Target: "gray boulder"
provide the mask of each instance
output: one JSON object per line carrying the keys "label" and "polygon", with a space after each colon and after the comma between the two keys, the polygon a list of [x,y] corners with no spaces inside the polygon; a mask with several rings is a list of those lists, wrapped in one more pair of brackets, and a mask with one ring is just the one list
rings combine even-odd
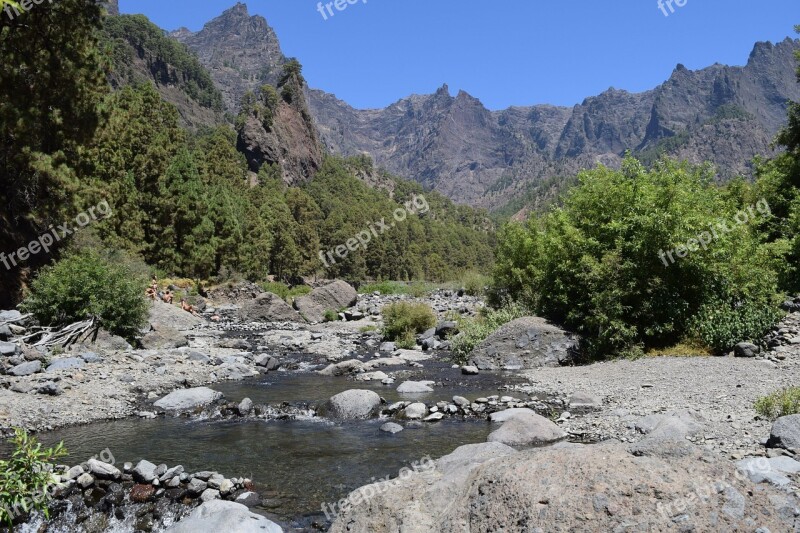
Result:
{"label": "gray boulder", "polygon": [[380,430],[387,433],[394,434],[401,432],[404,428],[400,425],[396,423],[391,422],[387,422],[380,427]]}
{"label": "gray boulder", "polygon": [[14,376],[19,377],[31,375],[40,372],[42,368],[41,362],[37,360],[23,363],[13,367],[8,372],[8,374]]}
{"label": "gray boulder", "polygon": [[242,305],[239,313],[240,319],[244,322],[259,322],[263,323],[278,322],[304,322],[303,317],[299,314],[287,303],[277,295],[270,293],[264,293]]}
{"label": "gray boulder", "polygon": [[199,388],[184,389],[175,391],[155,402],[154,406],[167,411],[183,411],[192,410],[210,405],[218,401],[224,397],[221,393],[205,387],[197,387]]}
{"label": "gray boulder", "polygon": [[490,434],[487,440],[491,442],[497,442],[511,446],[539,446],[553,443],[564,439],[567,435],[560,427],[550,420],[531,411],[518,413],[510,417],[501,427]]}
{"label": "gray boulder", "polygon": [[108,480],[115,480],[120,478],[122,474],[119,469],[110,464],[92,458],[87,461],[89,472],[97,478]]}
{"label": "gray boulder", "polygon": [[143,348],[150,350],[163,350],[174,349],[188,346],[188,337],[173,327],[162,324],[152,326],[152,329],[145,334],[140,341]]}
{"label": "gray boulder", "polygon": [[157,478],[156,471],[158,467],[154,464],[145,460],[141,460],[135,467],[132,472],[134,480],[141,483],[150,483]]}
{"label": "gray boulder", "polygon": [[82,368],[86,365],[85,359],[78,357],[75,358],[62,358],[53,360],[46,370],[48,372],[52,372],[62,370],[68,370]]}
{"label": "gray boulder", "polygon": [[186,517],[173,525],[166,530],[167,533],[196,533],[202,531],[223,531],[227,533],[282,533],[283,529],[275,523],[260,515],[250,512],[246,506],[239,503],[213,499],[202,504]]}
{"label": "gray boulder", "polygon": [[398,394],[418,394],[434,392],[433,388],[429,386],[429,382],[406,381],[401,384],[397,389]]}
{"label": "gray boulder", "polygon": [[734,348],[734,357],[751,358],[756,357],[760,352],[760,348],[754,344],[745,342],[737,344]]}
{"label": "gray boulder", "polygon": [[410,420],[419,420],[423,418],[427,415],[428,411],[427,407],[424,403],[418,402],[407,406],[400,414],[401,417]]}
{"label": "gray boulder", "polygon": [[150,307],[148,321],[153,329],[157,329],[164,326],[168,326],[177,330],[184,331],[191,330],[204,323],[203,319],[183,310],[180,306],[172,305],[159,301],[154,301]]}
{"label": "gray boulder", "polygon": [[330,398],[323,410],[324,413],[333,418],[344,419],[364,419],[369,418],[376,413],[381,403],[380,396],[375,391],[354,389],[345,391]]}
{"label": "gray boulder", "polygon": [[350,285],[343,281],[335,281],[335,282],[313,290],[310,294],[297,298],[294,303],[295,308],[299,311],[301,315],[311,322],[316,323],[322,322],[324,319],[325,312],[330,310],[338,312],[339,310],[353,306],[357,302],[358,296],[357,291]]}
{"label": "gray boulder", "polygon": [[800,414],[796,414],[778,418],[773,424],[767,446],[771,448],[781,448],[796,452],[800,452]]}
{"label": "gray boulder", "polygon": [[477,346],[470,355],[469,364],[481,370],[507,369],[512,370],[535,368],[545,366],[554,367],[573,363],[579,344],[578,337],[538,317],[524,317],[506,324]]}
{"label": "gray boulder", "polygon": [[17,344],[8,342],[0,342],[0,355],[5,356],[13,356],[19,352],[19,347]]}

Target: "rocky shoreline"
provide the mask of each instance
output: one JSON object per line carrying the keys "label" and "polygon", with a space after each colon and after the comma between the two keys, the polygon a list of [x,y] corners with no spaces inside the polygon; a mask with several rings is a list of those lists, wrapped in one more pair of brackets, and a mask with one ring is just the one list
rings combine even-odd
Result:
{"label": "rocky shoreline", "polygon": [[[482,301],[454,291],[438,291],[424,300],[438,312],[439,326],[420,336],[415,350],[404,350],[379,339],[381,306],[410,297],[369,294],[355,297],[340,285],[320,293],[321,303],[313,304],[313,293],[303,305],[304,313],[255,292],[251,287],[235,290],[206,305],[200,318],[156,302],[138,349],[107,334],[79,342],[64,354],[38,352],[13,342],[28,332],[28,323],[13,312],[0,312],[0,368],[0,426],[5,433],[18,426],[35,432],[111,419],[182,416],[208,420],[381,419],[381,432],[393,435],[417,424],[433,424],[445,420],[485,420],[492,428],[488,445],[477,449],[473,466],[511,460],[512,451],[529,448],[561,450],[579,462],[597,452],[563,447],[602,443],[624,463],[628,457],[657,457],[664,469],[680,468],[685,458],[699,453],[737,471],[744,469],[762,491],[778,490],[781,498],[797,501],[800,445],[777,445],[771,422],[761,419],[752,408],[755,399],[800,381],[800,312],[792,312],[765,340],[764,347],[739,345],[729,357],[664,357],[599,363],[588,366],[568,366],[575,339],[538,319],[523,319],[504,328],[481,346],[469,366],[460,367],[448,362],[449,335],[455,332],[450,313],[473,314]],[[246,517],[251,511],[225,504],[259,505],[250,481],[243,478],[224,478],[215,472],[188,473],[144,461],[121,468],[94,460],[58,472],[60,513],[100,531],[111,521],[126,521],[127,530],[166,530],[178,519],[229,513]],[[270,405],[237,398],[230,401],[208,386],[224,382],[250,380],[269,372],[303,372],[347,383],[347,390],[325,401],[285,402]],[[308,323],[306,317],[332,305],[341,310],[339,322]],[[458,394],[463,387],[491,376],[495,394]],[[771,461],[766,476],[747,467],[756,459]],[[381,513],[395,504],[381,500]],[[518,452],[537,464],[530,452]],[[331,526],[337,532],[342,517]],[[384,400],[389,393],[401,400]]]}

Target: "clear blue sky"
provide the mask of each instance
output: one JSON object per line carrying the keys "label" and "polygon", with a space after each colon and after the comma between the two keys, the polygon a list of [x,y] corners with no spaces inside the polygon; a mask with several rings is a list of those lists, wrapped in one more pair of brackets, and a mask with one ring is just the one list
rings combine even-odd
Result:
{"label": "clear blue sky", "polygon": [[[382,107],[409,95],[431,93],[446,82],[454,95],[460,88],[475,96],[491,109],[545,103],[571,106],[610,87],[637,92],[650,89],[667,79],[678,62],[694,70],[716,63],[744,65],[755,41],[778,41],[794,35],[793,26],[800,23],[800,0],[688,0],[666,17],[655,0],[372,0],[360,1],[324,21],[315,0],[249,0],[249,13],[263,15],[279,36],[285,55],[299,58],[310,86],[333,93],[357,108]],[[183,26],[196,30],[234,4],[236,0],[119,0],[124,13],[145,13],[160,27],[171,30]]]}

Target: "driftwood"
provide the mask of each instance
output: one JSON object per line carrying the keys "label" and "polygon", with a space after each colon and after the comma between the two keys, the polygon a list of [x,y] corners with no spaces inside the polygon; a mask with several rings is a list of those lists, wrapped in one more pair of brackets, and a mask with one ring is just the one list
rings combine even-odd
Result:
{"label": "driftwood", "polygon": [[71,324],[59,330],[53,330],[53,328],[42,328],[38,331],[21,339],[23,342],[41,336],[42,338],[30,346],[36,347],[51,348],[59,344],[65,348],[71,345],[83,335],[98,328],[98,321],[95,316],[87,320]]}

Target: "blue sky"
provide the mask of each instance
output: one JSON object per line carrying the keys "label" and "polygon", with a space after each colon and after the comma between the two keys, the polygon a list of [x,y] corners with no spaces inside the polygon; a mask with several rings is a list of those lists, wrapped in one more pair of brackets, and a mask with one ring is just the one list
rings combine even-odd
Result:
{"label": "blue sky", "polygon": [[[304,73],[310,85],[332,93],[357,108],[383,107],[408,95],[431,93],[446,82],[453,94],[462,88],[492,109],[545,103],[570,106],[612,87],[636,92],[650,89],[667,79],[679,62],[694,70],[716,63],[744,65],[755,41],[779,41],[794,35],[793,26],[800,23],[799,0],[673,0],[674,11],[667,16],[653,0],[362,0],[325,19],[317,10],[316,0],[251,0],[247,2],[250,13],[263,15],[277,32],[285,55],[297,57],[304,64]],[[166,30],[186,26],[194,31],[232,5],[236,0],[119,0],[123,13],[143,13]],[[686,2],[679,8],[676,1]]]}

